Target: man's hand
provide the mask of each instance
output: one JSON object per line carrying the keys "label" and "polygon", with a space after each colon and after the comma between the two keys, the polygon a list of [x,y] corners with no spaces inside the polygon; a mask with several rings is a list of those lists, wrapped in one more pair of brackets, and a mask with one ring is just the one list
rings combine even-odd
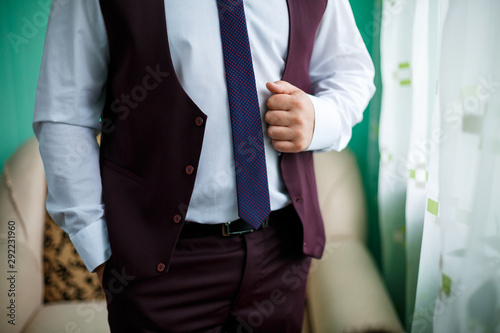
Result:
{"label": "man's hand", "polygon": [[274,148],[280,152],[295,153],[303,151],[309,147],[313,137],[315,116],[313,104],[305,92],[285,81],[278,81],[273,83],[269,82],[265,85],[274,95],[269,98],[267,105],[269,109],[265,116],[265,120],[269,125],[268,134],[272,141]]}
{"label": "man's hand", "polygon": [[106,263],[107,262],[104,262],[96,268],[95,269],[94,271],[97,275],[99,279],[99,281],[102,287],[103,287],[103,276],[104,270]]}

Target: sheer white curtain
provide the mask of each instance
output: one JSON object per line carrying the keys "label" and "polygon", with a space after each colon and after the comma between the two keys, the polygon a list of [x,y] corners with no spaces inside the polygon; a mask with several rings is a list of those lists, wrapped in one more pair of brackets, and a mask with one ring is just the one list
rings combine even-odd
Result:
{"label": "sheer white curtain", "polygon": [[378,194],[381,237],[382,247],[381,251],[383,274],[390,293],[398,308],[404,308],[405,283],[404,279],[406,263],[405,248],[405,208],[407,181],[406,158],[409,150],[412,112],[412,47],[413,21],[415,14],[415,0],[400,1],[385,1],[382,16],[381,51],[381,69],[383,89],[382,98],[382,105],[379,129],[380,166],[379,171],[379,190]]}
{"label": "sheer white curtain", "polygon": [[446,138],[441,146],[439,179],[440,185],[441,232],[441,271],[442,277],[439,299],[443,302],[435,311],[434,327],[436,332],[500,332],[500,111],[500,0],[452,0],[450,5],[443,33],[440,79],[441,83],[441,127]]}
{"label": "sheer white curtain", "polygon": [[[380,145],[381,155],[379,200],[383,247],[384,275],[389,287],[395,293],[393,282],[397,280],[397,291],[406,293],[406,320],[412,332],[500,332],[500,0],[486,0],[388,0],[383,2],[387,11],[398,5],[402,10],[393,17],[384,16],[381,47],[384,90],[380,131]],[[402,68],[408,68],[405,87],[396,85]],[[397,230],[405,232],[401,238]],[[405,262],[398,251],[404,253]]]}

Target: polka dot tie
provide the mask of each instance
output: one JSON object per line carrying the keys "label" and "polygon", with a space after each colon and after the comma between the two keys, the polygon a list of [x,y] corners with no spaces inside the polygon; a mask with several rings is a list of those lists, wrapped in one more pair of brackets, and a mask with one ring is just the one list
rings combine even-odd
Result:
{"label": "polka dot tie", "polygon": [[233,138],[233,147],[235,163],[239,216],[257,230],[270,213],[270,204],[262,125],[248,35],[246,24],[243,0],[217,0],[220,28],[231,118]]}

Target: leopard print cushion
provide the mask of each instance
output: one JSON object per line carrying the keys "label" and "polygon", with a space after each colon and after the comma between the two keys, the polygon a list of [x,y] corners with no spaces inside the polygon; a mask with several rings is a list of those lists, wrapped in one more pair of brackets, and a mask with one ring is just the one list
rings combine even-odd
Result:
{"label": "leopard print cushion", "polygon": [[43,260],[44,264],[44,277],[45,283],[44,302],[53,302],[65,300],[81,300],[104,299],[104,294],[101,288],[96,274],[92,274],[87,269],[71,242],[68,235],[58,226],[55,223],[50,216],[46,213],[45,223],[44,244]]}

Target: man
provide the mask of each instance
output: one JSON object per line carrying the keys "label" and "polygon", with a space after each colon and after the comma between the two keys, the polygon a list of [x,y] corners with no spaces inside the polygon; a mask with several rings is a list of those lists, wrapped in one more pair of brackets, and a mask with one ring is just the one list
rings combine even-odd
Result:
{"label": "man", "polygon": [[[356,28],[348,0],[248,0],[136,1],[128,0],[73,0],[52,6],[38,88],[34,125],[46,171],[49,190],[46,207],[56,222],[67,231],[87,267],[98,274],[106,292],[111,331],[122,332],[297,332],[301,329],[306,280],[311,256],[321,257],[325,240],[316,194],[311,151],[344,148],[351,137],[351,127],[362,119],[362,112],[373,93],[373,66]],[[102,131],[101,148],[95,143],[95,133]]]}

